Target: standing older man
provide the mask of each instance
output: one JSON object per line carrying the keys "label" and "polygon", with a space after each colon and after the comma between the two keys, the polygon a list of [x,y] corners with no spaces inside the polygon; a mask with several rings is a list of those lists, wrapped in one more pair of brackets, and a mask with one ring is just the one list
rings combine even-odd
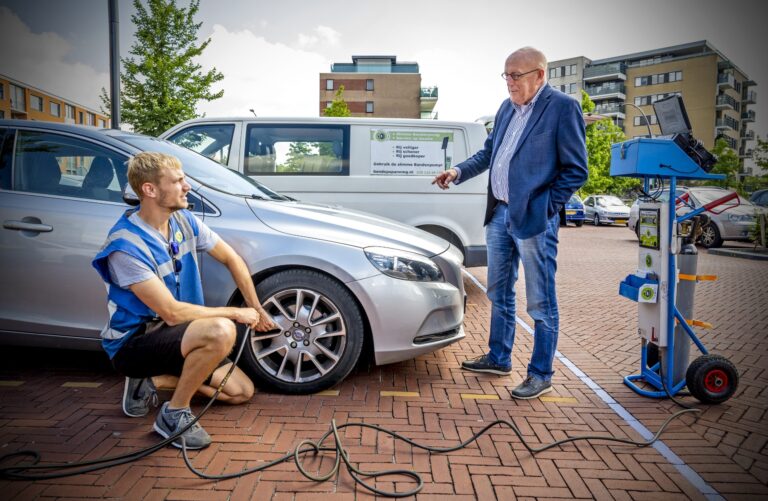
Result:
{"label": "standing older man", "polygon": [[462,368],[471,371],[507,375],[511,373],[511,355],[515,332],[515,285],[521,260],[525,271],[527,310],[535,322],[533,351],[524,382],[511,391],[512,398],[531,399],[551,390],[552,365],[558,339],[559,317],[555,286],[556,261],[560,210],[575,191],[585,183],[588,174],[584,124],[579,102],[551,88],[546,81],[547,59],[538,49],[526,47],[513,52],[507,59],[502,77],[506,82],[510,98],[504,101],[495,117],[495,127],[487,139],[483,149],[467,160],[435,177],[433,183],[446,190],[450,183],[459,184],[490,168],[488,199],[485,220],[488,251],[488,296],[492,303],[492,310],[488,353],[462,363]]}

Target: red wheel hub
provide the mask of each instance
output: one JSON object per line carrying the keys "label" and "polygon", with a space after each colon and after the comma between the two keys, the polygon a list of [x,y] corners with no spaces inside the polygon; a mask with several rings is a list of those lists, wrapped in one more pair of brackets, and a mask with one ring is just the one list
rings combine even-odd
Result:
{"label": "red wheel hub", "polygon": [[723,392],[728,385],[728,377],[724,370],[718,369],[713,369],[706,374],[704,381],[704,385],[707,391],[714,393]]}

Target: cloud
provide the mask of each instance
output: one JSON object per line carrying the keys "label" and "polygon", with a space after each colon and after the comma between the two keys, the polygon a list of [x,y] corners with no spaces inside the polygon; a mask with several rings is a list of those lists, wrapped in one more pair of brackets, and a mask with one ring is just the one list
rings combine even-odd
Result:
{"label": "cloud", "polygon": [[318,45],[322,45],[334,47],[339,45],[341,37],[341,33],[328,26],[319,25],[313,30],[313,34],[308,35],[301,33],[298,36],[297,46],[301,48],[307,48],[314,47]]}
{"label": "cloud", "polygon": [[65,39],[54,33],[33,33],[27,25],[7,7],[0,7],[0,46],[7,49],[0,51],[0,72],[11,78],[28,85],[58,96],[75,103],[97,110],[100,106],[99,94],[102,87],[109,88],[109,74],[99,72],[89,65],[77,62],[65,62],[65,58],[72,53],[72,45]]}
{"label": "cloud", "polygon": [[216,86],[224,89],[224,97],[214,101],[200,104],[199,111],[209,116],[247,116],[251,107],[260,116],[319,116],[319,73],[329,71],[330,62],[318,53],[270,42],[248,30],[230,31],[222,25],[213,25],[210,44],[198,59],[204,70],[214,67],[224,75],[224,80]]}

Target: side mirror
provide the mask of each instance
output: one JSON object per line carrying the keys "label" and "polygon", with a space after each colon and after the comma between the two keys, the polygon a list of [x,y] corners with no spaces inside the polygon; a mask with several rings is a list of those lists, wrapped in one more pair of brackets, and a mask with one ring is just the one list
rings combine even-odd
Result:
{"label": "side mirror", "polygon": [[134,207],[140,205],[140,200],[131,187],[129,183],[126,183],[125,187],[122,194],[123,201],[130,206]]}

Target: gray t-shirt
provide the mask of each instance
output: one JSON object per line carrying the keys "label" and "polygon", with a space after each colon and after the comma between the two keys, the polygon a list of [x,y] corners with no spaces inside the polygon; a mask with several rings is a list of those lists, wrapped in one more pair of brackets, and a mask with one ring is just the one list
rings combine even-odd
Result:
{"label": "gray t-shirt", "polygon": [[[111,252],[108,258],[108,265],[112,280],[122,288],[127,288],[131,285],[145,281],[156,275],[154,270],[138,259],[122,251]],[[199,228],[199,232],[196,242],[196,252],[207,252],[211,250],[218,244],[220,237],[193,214]],[[136,212],[129,216],[130,221],[140,227],[160,242],[166,248],[169,244],[168,240],[158,231],[147,224]]]}

